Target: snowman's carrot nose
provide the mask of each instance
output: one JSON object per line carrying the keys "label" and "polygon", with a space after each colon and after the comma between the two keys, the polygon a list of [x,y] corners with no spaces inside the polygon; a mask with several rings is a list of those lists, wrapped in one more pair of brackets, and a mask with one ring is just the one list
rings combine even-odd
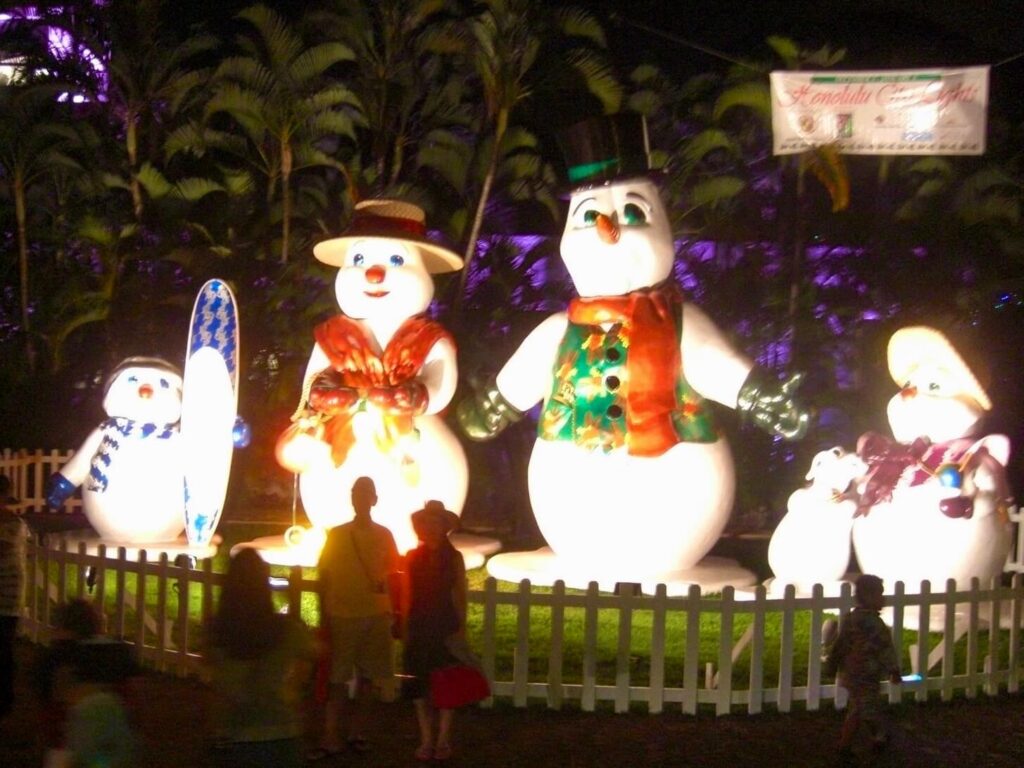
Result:
{"label": "snowman's carrot nose", "polygon": [[908,384],[902,388],[900,394],[902,399],[909,399],[914,397],[917,395],[918,391],[916,386],[910,385]]}
{"label": "snowman's carrot nose", "polygon": [[603,241],[609,244],[614,244],[619,241],[620,231],[616,223],[608,216],[602,213],[597,215],[596,226],[598,234]]}
{"label": "snowman's carrot nose", "polygon": [[152,386],[148,384],[142,384],[138,390],[139,397],[142,399],[150,399],[152,396],[154,391]]}
{"label": "snowman's carrot nose", "polygon": [[386,271],[384,267],[379,265],[375,265],[368,268],[365,272],[366,281],[372,284],[379,284],[383,282],[386,274]]}

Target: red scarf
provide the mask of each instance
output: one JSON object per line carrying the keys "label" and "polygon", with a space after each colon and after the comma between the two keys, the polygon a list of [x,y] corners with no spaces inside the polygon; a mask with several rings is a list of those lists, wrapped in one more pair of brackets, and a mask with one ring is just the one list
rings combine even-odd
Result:
{"label": "red scarf", "polygon": [[655,456],[663,453],[679,441],[671,418],[678,406],[676,388],[681,368],[681,356],[677,322],[681,299],[677,292],[670,287],[647,289],[621,296],[577,298],[570,302],[568,313],[570,321],[577,324],[596,325],[619,322],[630,340],[626,366],[629,384],[626,413],[630,455]]}

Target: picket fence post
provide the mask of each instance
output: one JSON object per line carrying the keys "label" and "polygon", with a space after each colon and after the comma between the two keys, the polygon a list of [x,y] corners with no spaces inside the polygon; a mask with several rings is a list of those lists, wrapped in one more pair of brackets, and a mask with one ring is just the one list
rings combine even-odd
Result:
{"label": "picket fence post", "polygon": [[666,642],[667,600],[667,589],[665,583],[659,583],[656,588],[656,592],[651,601],[652,619],[650,653],[648,713],[659,714],[663,711],[665,695],[665,664]]}
{"label": "picket fence post", "polygon": [[765,697],[763,663],[765,643],[766,601],[766,588],[759,584],[755,590],[755,598],[753,604],[751,632],[748,707],[748,714],[759,714],[762,710]]}
{"label": "picket fence post", "polygon": [[591,581],[586,592],[584,614],[583,657],[581,704],[582,711],[593,712],[596,706],[596,674],[597,664],[596,660],[598,625],[598,601],[599,595],[597,582]]}
{"label": "picket fence post", "polygon": [[563,649],[565,614],[565,583],[559,579],[553,586],[551,608],[551,633],[547,681],[548,688],[547,695],[547,706],[552,709],[560,709],[564,700],[563,679]]}

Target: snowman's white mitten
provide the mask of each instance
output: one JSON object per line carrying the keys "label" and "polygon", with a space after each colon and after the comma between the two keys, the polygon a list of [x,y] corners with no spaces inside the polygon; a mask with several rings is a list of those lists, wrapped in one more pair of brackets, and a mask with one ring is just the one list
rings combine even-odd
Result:
{"label": "snowman's white mitten", "polygon": [[513,406],[500,392],[495,381],[491,380],[487,385],[479,389],[458,404],[456,408],[456,417],[464,432],[470,439],[480,441],[492,438],[522,417],[523,413]]}
{"label": "snowman's white mitten", "polygon": [[745,419],[751,421],[761,429],[789,440],[801,439],[806,433],[810,424],[811,412],[797,401],[795,393],[803,377],[803,373],[796,373],[781,382],[771,377],[761,369],[754,367],[740,389],[737,399],[737,409]]}

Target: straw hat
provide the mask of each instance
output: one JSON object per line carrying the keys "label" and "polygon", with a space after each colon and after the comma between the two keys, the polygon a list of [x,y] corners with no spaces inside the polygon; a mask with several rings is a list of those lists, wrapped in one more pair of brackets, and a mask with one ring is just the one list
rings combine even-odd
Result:
{"label": "straw hat", "polygon": [[432,520],[436,520],[440,522],[445,534],[449,533],[459,526],[459,517],[454,512],[447,510],[442,502],[437,500],[431,500],[426,502],[423,508],[412,513],[411,520],[414,530]]}
{"label": "straw hat", "polygon": [[909,379],[914,370],[924,362],[929,362],[940,366],[950,373],[951,381],[959,388],[957,394],[969,395],[986,411],[992,408],[991,400],[977,378],[946,336],[936,329],[926,326],[909,326],[896,331],[889,341],[887,353],[889,371],[894,381],[901,386]]}
{"label": "straw hat", "polygon": [[375,239],[400,240],[416,244],[421,252],[427,272],[434,274],[456,271],[462,268],[463,260],[456,254],[426,238],[425,214],[422,208],[412,203],[389,199],[364,200],[357,204],[348,227],[342,235],[316,244],[313,250],[315,257],[322,262],[335,267],[342,266],[349,244],[358,239]]}

